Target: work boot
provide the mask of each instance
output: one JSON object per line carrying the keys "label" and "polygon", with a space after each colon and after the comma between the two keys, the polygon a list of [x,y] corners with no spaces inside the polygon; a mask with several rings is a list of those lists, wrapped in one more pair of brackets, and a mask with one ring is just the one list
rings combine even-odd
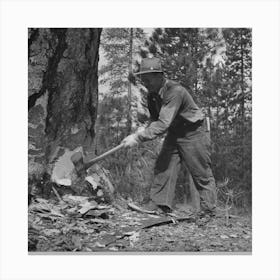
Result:
{"label": "work boot", "polygon": [[150,201],[142,206],[140,207],[143,209],[147,211],[157,211],[158,209],[158,205],[156,204],[151,200]]}
{"label": "work boot", "polygon": [[163,205],[158,205],[158,207],[163,213],[167,214],[172,212],[172,210],[169,206]]}
{"label": "work boot", "polygon": [[169,207],[165,205],[158,205],[154,202],[151,199],[148,203],[144,204],[141,208],[147,211],[153,211],[157,212],[161,214],[167,213],[171,213],[172,211],[173,210]]}

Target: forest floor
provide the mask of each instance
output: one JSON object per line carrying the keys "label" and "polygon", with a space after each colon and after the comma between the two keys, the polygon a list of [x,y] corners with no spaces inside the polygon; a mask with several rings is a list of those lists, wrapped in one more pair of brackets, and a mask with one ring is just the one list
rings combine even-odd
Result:
{"label": "forest floor", "polygon": [[94,201],[84,197],[65,195],[62,202],[38,198],[33,200],[28,209],[28,252],[133,252],[137,253],[142,252],[230,252],[240,253],[252,251],[252,229],[250,216],[231,216],[227,220],[223,212],[216,217],[196,217],[179,211],[175,212],[176,217],[153,215],[131,210],[125,200],[120,200],[112,204],[98,204]]}

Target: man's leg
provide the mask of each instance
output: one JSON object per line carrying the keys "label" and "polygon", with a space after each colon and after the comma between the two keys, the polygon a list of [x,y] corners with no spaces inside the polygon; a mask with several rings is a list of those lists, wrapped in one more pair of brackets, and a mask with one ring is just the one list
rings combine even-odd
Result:
{"label": "man's leg", "polygon": [[185,138],[179,138],[178,141],[179,147],[179,151],[182,156],[184,162],[189,170],[191,174],[196,187],[199,192],[201,201],[201,210],[214,210],[216,206],[216,186],[214,177],[212,171],[211,167],[210,148],[210,140],[206,133],[199,131],[189,133]]}
{"label": "man's leg", "polygon": [[178,172],[180,168],[180,159],[176,143],[176,139],[171,136],[167,136],[164,142],[160,153],[156,161],[154,172],[154,180],[150,195],[151,200],[157,205],[162,206],[166,206],[172,209],[172,205],[175,194],[176,180],[177,182]]}

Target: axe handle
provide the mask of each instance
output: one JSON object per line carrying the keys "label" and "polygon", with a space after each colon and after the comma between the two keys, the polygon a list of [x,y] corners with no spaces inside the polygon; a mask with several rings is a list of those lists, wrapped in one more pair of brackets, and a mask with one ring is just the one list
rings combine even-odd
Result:
{"label": "axe handle", "polygon": [[210,118],[208,117],[206,117],[206,131],[209,132],[210,132]]}
{"label": "axe handle", "polygon": [[99,161],[103,159],[113,153],[119,150],[124,147],[124,144],[121,144],[117,146],[108,151],[93,159],[88,162],[87,161],[84,165],[85,170],[86,170],[94,164]]}

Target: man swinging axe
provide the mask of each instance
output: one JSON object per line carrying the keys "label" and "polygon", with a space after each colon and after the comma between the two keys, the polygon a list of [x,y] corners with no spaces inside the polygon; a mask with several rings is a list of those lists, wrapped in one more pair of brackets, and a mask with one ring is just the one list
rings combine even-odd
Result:
{"label": "man swinging axe", "polygon": [[141,63],[139,72],[135,74],[141,81],[148,91],[148,107],[152,121],[148,127],[141,131],[130,135],[123,139],[122,144],[126,147],[132,147],[141,142],[152,140],[161,135],[167,132],[161,151],[156,161],[154,171],[154,180],[150,194],[150,201],[143,207],[147,210],[152,211],[161,211],[168,212],[172,211],[172,203],[175,196],[175,188],[179,170],[183,163],[188,169],[193,179],[195,186],[200,194],[201,210],[211,214],[215,212],[216,198],[216,186],[211,167],[210,150],[210,140],[203,124],[205,118],[201,109],[197,106],[189,92],[177,82],[166,79],[163,73],[160,59],[155,58],[144,58]]}

